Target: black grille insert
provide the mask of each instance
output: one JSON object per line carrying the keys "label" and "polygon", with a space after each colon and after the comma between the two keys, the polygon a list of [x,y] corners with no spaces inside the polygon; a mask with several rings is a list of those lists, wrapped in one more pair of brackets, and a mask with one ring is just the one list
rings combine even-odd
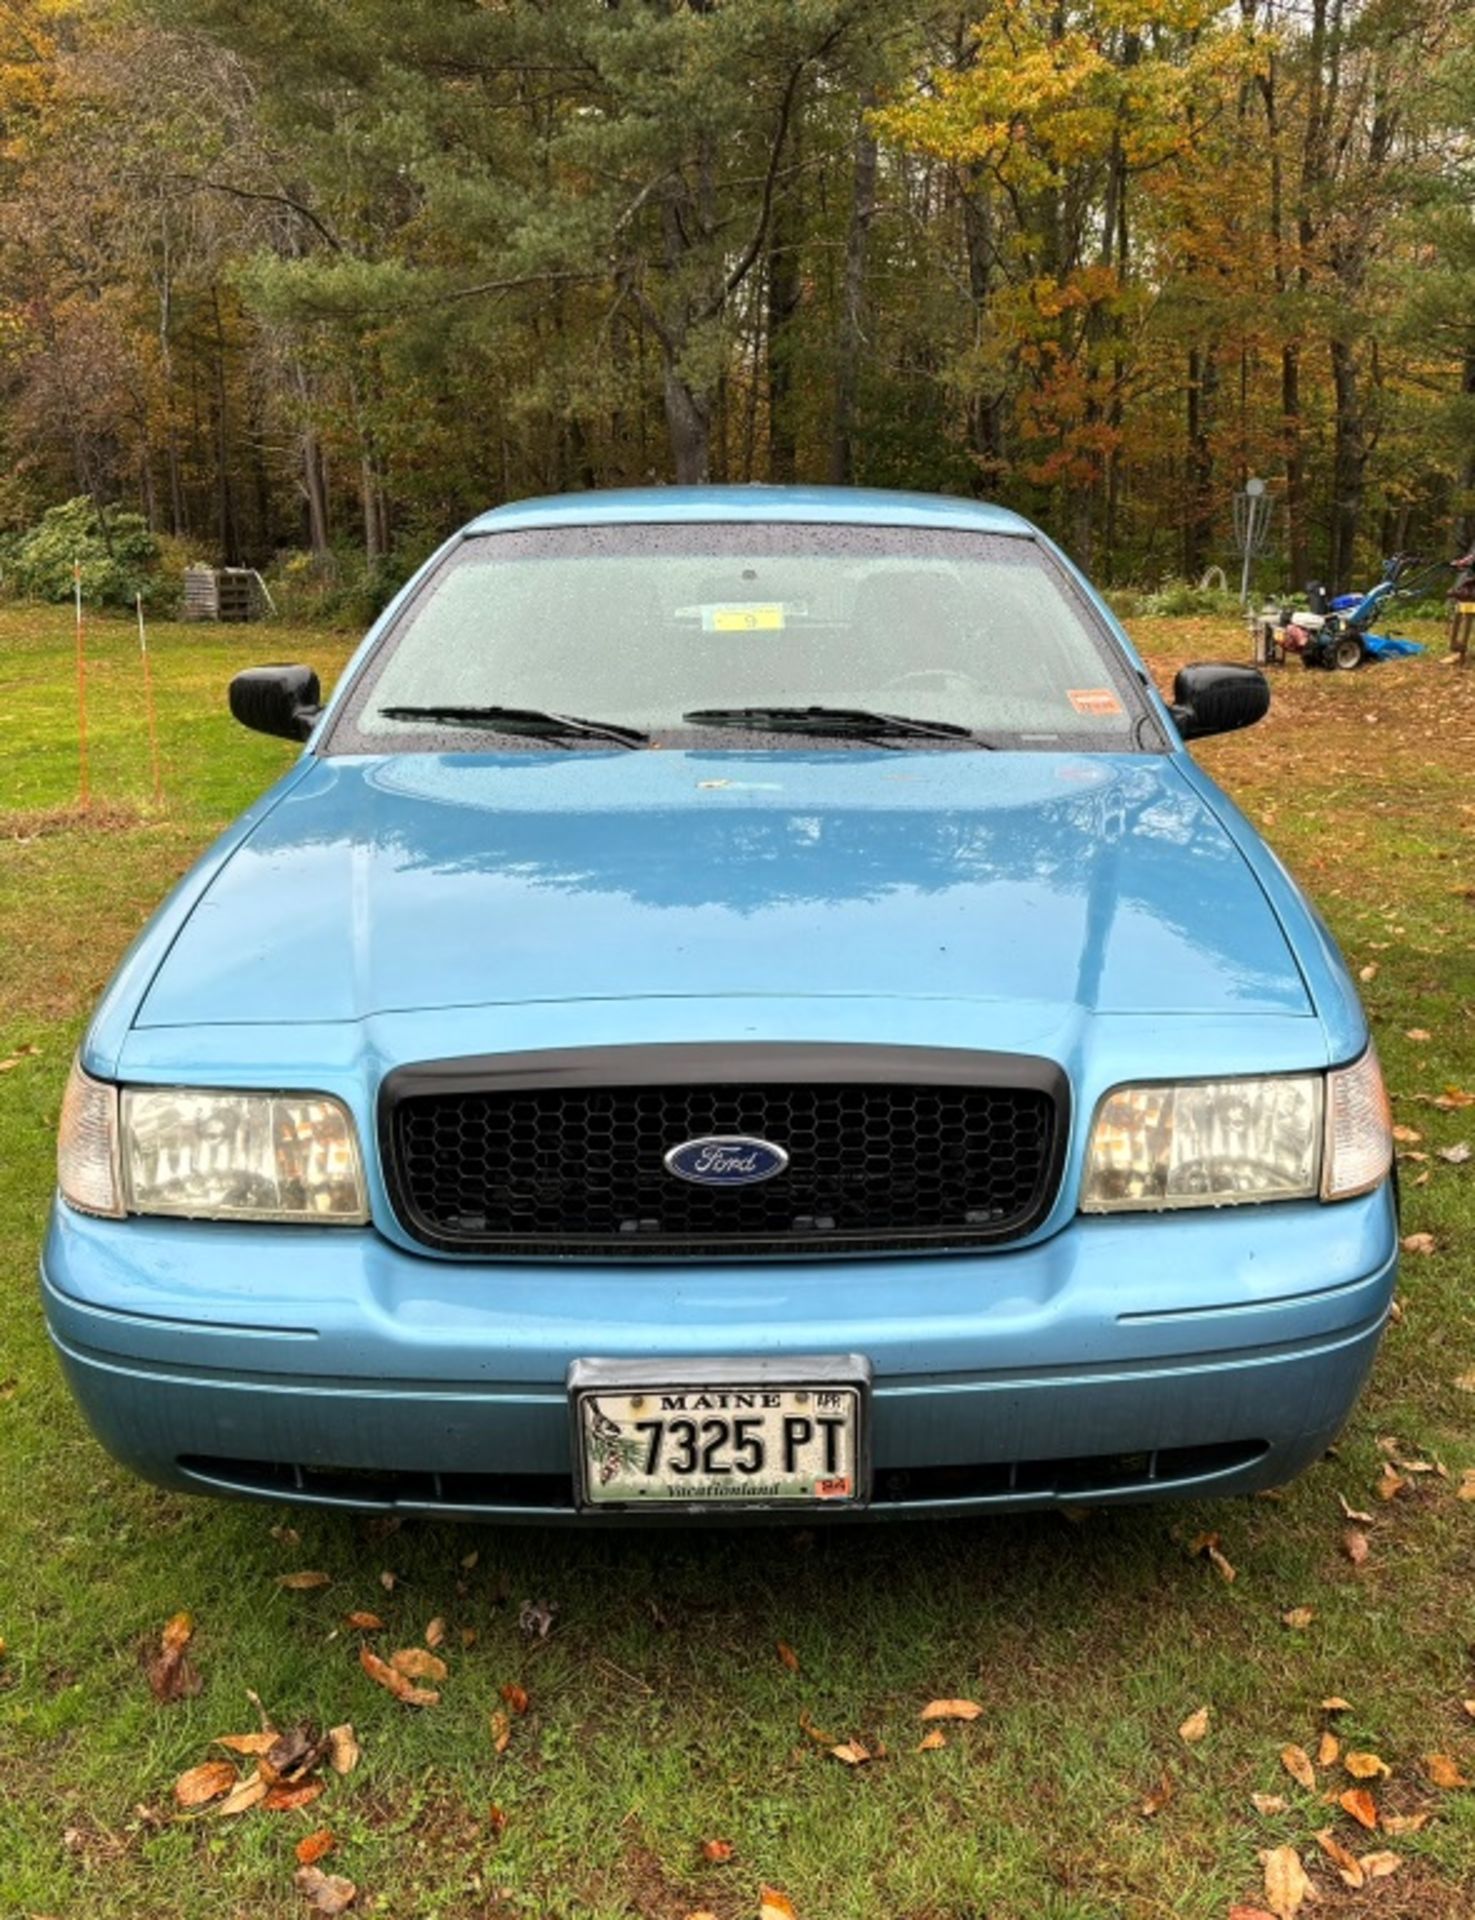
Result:
{"label": "black grille insert", "polygon": [[[1064,1084],[1055,1067],[1034,1059],[929,1049],[657,1047],[501,1058],[400,1070],[385,1083],[381,1131],[391,1195],[408,1231],[439,1249],[539,1255],[578,1254],[620,1258],[687,1255],[813,1254],[973,1245],[1019,1236],[1040,1222],[1054,1195],[1064,1134]],[[784,1171],[756,1186],[715,1188],[677,1179],[664,1166],[669,1149],[707,1135],[756,1135],[790,1155]]]}

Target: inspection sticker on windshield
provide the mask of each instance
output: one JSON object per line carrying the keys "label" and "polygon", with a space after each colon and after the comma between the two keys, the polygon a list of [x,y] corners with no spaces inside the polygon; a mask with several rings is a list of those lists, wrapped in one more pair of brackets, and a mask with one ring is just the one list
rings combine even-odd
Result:
{"label": "inspection sticker on windshield", "polygon": [[785,609],[782,603],[719,603],[701,605],[702,630],[710,632],[779,631],[785,627]]}
{"label": "inspection sticker on windshield", "polygon": [[1098,688],[1094,689],[1067,689],[1067,696],[1073,708],[1080,714],[1093,716],[1119,716],[1123,710],[1120,700],[1111,689]]}

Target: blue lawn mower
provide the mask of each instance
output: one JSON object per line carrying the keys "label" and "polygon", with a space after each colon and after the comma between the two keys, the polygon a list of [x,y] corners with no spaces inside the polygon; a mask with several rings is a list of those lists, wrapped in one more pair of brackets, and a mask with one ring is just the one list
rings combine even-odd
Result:
{"label": "blue lawn mower", "polygon": [[1323,588],[1312,587],[1306,597],[1313,603],[1304,610],[1282,611],[1271,642],[1282,660],[1295,653],[1305,667],[1351,672],[1368,661],[1416,655],[1426,650],[1419,642],[1373,631],[1374,624],[1391,602],[1416,600],[1427,596],[1437,580],[1460,562],[1423,563],[1413,556],[1398,554],[1387,560],[1383,579],[1367,593],[1350,593],[1328,599]]}

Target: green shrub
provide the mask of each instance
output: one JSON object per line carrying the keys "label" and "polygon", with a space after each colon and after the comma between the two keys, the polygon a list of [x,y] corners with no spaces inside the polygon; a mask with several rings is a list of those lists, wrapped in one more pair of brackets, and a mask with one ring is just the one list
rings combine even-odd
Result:
{"label": "green shrub", "polygon": [[112,508],[100,510],[89,497],[81,496],[49,509],[35,527],[7,539],[0,548],[0,565],[7,588],[21,596],[48,601],[66,601],[73,596],[75,563],[80,563],[83,597],[88,604],[131,607],[138,593],[149,603],[168,589],[159,572],[159,544],[141,515]]}

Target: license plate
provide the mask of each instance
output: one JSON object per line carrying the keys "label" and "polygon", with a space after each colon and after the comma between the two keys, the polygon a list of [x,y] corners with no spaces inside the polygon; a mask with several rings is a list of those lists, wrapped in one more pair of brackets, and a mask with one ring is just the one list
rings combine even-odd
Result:
{"label": "license plate", "polygon": [[866,1362],[849,1356],[808,1361],[662,1362],[654,1373],[648,1363],[580,1361],[570,1371],[577,1492],[581,1507],[690,1510],[771,1506],[851,1507],[866,1497]]}

